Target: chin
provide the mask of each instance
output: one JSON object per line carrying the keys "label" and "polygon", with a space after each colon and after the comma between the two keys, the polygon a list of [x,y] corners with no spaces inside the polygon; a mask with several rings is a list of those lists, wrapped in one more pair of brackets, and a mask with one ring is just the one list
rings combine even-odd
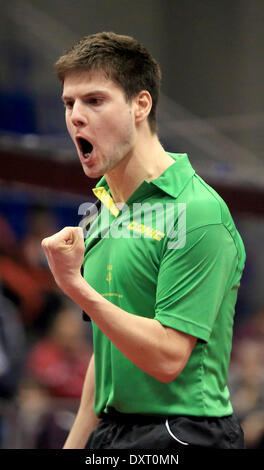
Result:
{"label": "chin", "polygon": [[84,165],[83,170],[86,176],[93,179],[97,179],[102,177],[104,173],[98,169],[94,168],[90,168],[86,166],[86,168]]}

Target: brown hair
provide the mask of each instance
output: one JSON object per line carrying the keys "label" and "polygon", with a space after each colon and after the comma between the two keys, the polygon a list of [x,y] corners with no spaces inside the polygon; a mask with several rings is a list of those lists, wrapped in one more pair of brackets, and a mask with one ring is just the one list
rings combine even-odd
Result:
{"label": "brown hair", "polygon": [[161,73],[159,65],[143,45],[131,37],[117,34],[112,32],[104,32],[82,37],[72,48],[59,58],[55,65],[55,70],[60,81],[63,83],[67,73],[78,70],[101,70],[105,73],[106,77],[114,81],[123,89],[125,96],[128,101],[134,98],[141,90],[147,90],[150,94],[152,98],[152,108],[148,117],[150,128],[153,133],[156,132],[156,111],[159,94],[161,77]]}

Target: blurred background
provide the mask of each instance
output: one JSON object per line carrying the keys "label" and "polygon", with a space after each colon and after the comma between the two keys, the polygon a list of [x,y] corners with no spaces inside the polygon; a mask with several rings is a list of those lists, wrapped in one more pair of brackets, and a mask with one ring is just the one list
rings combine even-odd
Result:
{"label": "blurred background", "polygon": [[247,447],[264,449],[264,295],[263,290],[264,268],[264,64],[263,57],[264,35],[264,0],[223,0],[219,2],[208,0],[75,0],[7,0],[0,0],[0,225],[0,448],[61,448],[75,416],[87,365],[92,352],[92,338],[89,324],[81,321],[81,312],[57,288],[50,274],[40,246],[41,239],[67,225],[76,225],[80,222],[79,205],[93,200],[91,190],[95,183],[84,176],[65,128],[60,86],[52,67],[58,57],[83,35],[105,30],[134,36],[145,44],[161,65],[163,76],[159,115],[159,137],[167,151],[187,153],[196,171],[219,192],[229,206],[246,247],[247,260],[237,303],[234,330],[234,344],[231,361],[229,383],[233,405],[244,429]]}

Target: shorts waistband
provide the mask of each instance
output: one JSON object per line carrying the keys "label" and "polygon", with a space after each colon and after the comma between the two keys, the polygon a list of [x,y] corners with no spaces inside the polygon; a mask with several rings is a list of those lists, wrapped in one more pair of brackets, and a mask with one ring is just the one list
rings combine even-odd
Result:
{"label": "shorts waistband", "polygon": [[101,412],[100,419],[101,419],[105,421],[114,421],[122,423],[122,422],[127,423],[146,423],[146,424],[154,422],[163,422],[166,418],[165,416],[153,415],[132,414],[119,412],[113,408],[109,408],[107,413],[103,412],[102,414]]}
{"label": "shorts waistband", "polygon": [[233,419],[234,415],[233,414],[221,417],[192,416],[180,415],[150,415],[136,414],[122,413],[110,407],[107,412],[102,412],[99,418],[105,421],[113,422],[113,421],[121,423],[136,423],[141,424],[156,423],[160,423],[166,421],[166,419],[174,419],[176,418],[181,419],[181,418],[198,422],[213,422],[224,421],[228,420]]}

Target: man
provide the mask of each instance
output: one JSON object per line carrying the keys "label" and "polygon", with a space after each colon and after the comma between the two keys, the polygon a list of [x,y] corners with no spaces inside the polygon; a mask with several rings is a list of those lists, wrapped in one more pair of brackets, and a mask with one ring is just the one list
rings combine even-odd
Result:
{"label": "man", "polygon": [[[193,170],[186,155],[167,153],[159,142],[156,127],[156,112],[161,76],[159,66],[146,49],[132,38],[111,33],[99,33],[82,39],[56,63],[57,74],[63,85],[63,99],[66,110],[66,124],[77,151],[84,173],[91,178],[102,177],[94,191],[103,204],[101,212],[91,225],[84,244],[81,228],[67,227],[42,243],[52,272],[59,287],[80,306],[92,322],[94,341],[94,354],[89,365],[75,422],[65,444],[65,448],[167,449],[188,446],[231,448],[243,447],[243,433],[233,414],[226,382],[231,347],[233,318],[237,292],[245,261],[243,244],[224,201]],[[80,271],[83,264],[83,277]]]}

